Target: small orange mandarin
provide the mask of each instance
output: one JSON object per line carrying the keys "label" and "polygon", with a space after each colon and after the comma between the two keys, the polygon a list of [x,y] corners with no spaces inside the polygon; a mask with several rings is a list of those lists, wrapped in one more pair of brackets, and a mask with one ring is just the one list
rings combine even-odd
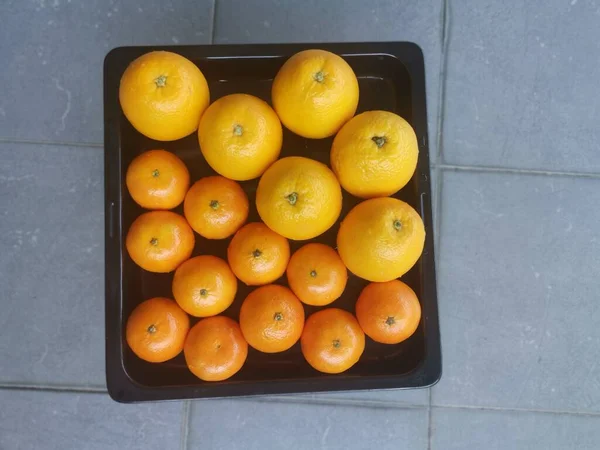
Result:
{"label": "small orange mandarin", "polygon": [[289,285],[292,290],[304,304],[316,306],[322,306],[330,304],[341,296],[345,288],[348,276],[346,267],[337,253],[334,249],[326,245],[318,243],[309,243],[300,248],[292,255],[286,271]]}
{"label": "small orange mandarin", "polygon": [[209,255],[202,255],[190,259],[181,264],[175,272],[172,285],[173,295],[179,306],[189,314],[196,317],[206,317],[216,315],[224,311],[233,303],[237,290],[237,279],[225,261],[215,256]]}
{"label": "small orange mandarin", "polygon": [[189,318],[181,308],[171,299],[157,297],[144,301],[135,308],[128,319],[126,327],[126,340],[131,350],[140,358],[151,363],[160,363],[171,359],[178,355],[183,349],[185,339],[189,329]]}
{"label": "small orange mandarin", "polygon": [[189,332],[184,347],[184,354],[188,367],[193,374],[204,381],[221,381],[229,378],[239,372],[246,360],[248,352],[248,345],[244,338],[237,322],[225,316],[215,316],[199,321]]}
{"label": "small orange mandarin", "polygon": [[144,208],[155,210],[167,210],[175,208],[183,201],[189,186],[189,172],[183,161],[174,154],[164,150],[150,150],[139,155],[130,163],[126,175],[126,184],[129,192],[134,201]]}
{"label": "small orange mandarin", "polygon": [[240,325],[244,336],[249,345],[262,352],[269,353],[275,353],[287,350],[295,344],[300,338],[304,324],[304,310],[302,304],[289,288],[277,285],[266,285],[258,288],[248,295],[241,306],[240,317]]}
{"label": "small orange mandarin", "polygon": [[365,348],[365,335],[354,316],[349,312],[335,308],[328,308],[314,313],[307,319],[301,339],[301,349],[306,360],[312,367],[321,372],[333,374],[340,373],[348,369],[358,362]]}
{"label": "small orange mandarin", "polygon": [[281,277],[285,272],[290,256],[290,249],[287,239],[268,228],[265,224],[256,222],[245,225],[235,234],[228,247],[228,261],[234,274],[243,282],[248,285],[261,285],[270,283]]}
{"label": "small orange mandarin", "polygon": [[398,280],[393,280],[388,282],[376,283],[371,283],[363,289],[356,304],[356,316],[363,331],[374,341],[386,344],[397,344],[407,339],[417,330],[421,317],[421,308],[415,292],[406,284]]}
{"label": "small orange mandarin", "polygon": [[224,239],[235,233],[245,222],[248,216],[249,204],[247,195],[238,183],[220,176],[211,176],[200,179],[192,186],[185,197],[184,212],[186,218],[193,229],[202,236],[208,239]]}
{"label": "small orange mandarin", "polygon": [[165,273],[175,270],[180,264],[191,256],[195,243],[194,233],[184,217],[169,211],[150,211],[139,216],[131,226],[126,237],[126,248],[133,261],[142,268],[150,272]]}

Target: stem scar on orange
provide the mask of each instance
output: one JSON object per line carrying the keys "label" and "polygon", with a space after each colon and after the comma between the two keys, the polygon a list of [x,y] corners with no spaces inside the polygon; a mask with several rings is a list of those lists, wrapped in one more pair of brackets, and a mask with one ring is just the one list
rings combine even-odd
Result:
{"label": "stem scar on orange", "polygon": [[335,374],[343,372],[357,363],[364,350],[365,344],[365,336],[356,319],[351,313],[337,308],[329,308],[314,313],[307,319],[301,339],[301,348],[306,361],[315,369],[324,373]]}
{"label": "stem scar on orange", "polygon": [[407,339],[417,330],[421,317],[421,309],[419,301],[414,291],[407,285],[399,280],[393,280],[388,282],[378,283],[371,283],[363,289],[356,304],[356,316],[363,331],[374,341],[387,344],[397,344]]}
{"label": "stem scar on orange", "polygon": [[309,243],[300,248],[292,255],[286,271],[289,285],[292,290],[304,304],[316,306],[322,306],[330,304],[341,296],[345,288],[348,276],[346,267],[337,253],[334,249],[326,245],[318,243]]}
{"label": "stem scar on orange", "polygon": [[265,224],[256,222],[245,225],[233,237],[228,247],[228,261],[232,270],[237,277],[247,285],[261,285],[270,283],[281,277],[285,272],[290,256],[290,249],[287,239],[268,228]]}
{"label": "stem scar on orange", "polygon": [[126,327],[126,340],[130,348],[140,358],[151,363],[160,363],[171,359],[178,355],[183,349],[185,339],[189,329],[189,319],[185,312],[171,299],[157,297],[144,301],[135,308],[128,319]]}
{"label": "stem scar on orange", "polygon": [[194,234],[184,217],[169,211],[151,211],[141,215],[133,222],[126,236],[126,248],[133,261],[142,268],[150,272],[165,273],[175,270],[180,264],[191,256],[195,242]]}
{"label": "stem scar on orange", "polygon": [[208,239],[223,239],[232,235],[244,224],[248,217],[249,205],[248,197],[240,185],[236,182],[220,176],[211,176],[200,179],[188,190],[184,203],[184,214],[192,228],[199,234]]}
{"label": "stem scar on orange", "polygon": [[302,304],[289,288],[277,285],[268,285],[260,287],[249,294],[242,304],[240,314],[240,325],[244,336],[249,345],[262,352],[269,353],[281,352],[290,349],[300,338],[304,324],[304,310]]}
{"label": "stem scar on orange", "polygon": [[181,308],[189,314],[196,317],[205,317],[217,315],[224,311],[233,303],[237,290],[237,279],[225,261],[215,256],[209,255],[202,255],[190,259],[181,264],[176,270],[173,278],[172,287],[173,295]]}
{"label": "stem scar on orange", "polygon": [[155,210],[167,210],[177,207],[184,199],[189,186],[189,172],[183,161],[174,154],[164,150],[151,150],[138,155],[130,164],[126,173],[126,184],[129,192],[134,201],[144,208]]}
{"label": "stem scar on orange", "polygon": [[221,381],[229,378],[237,373],[243,366],[246,360],[248,352],[248,345],[244,338],[237,322],[225,316],[215,316],[199,321],[189,332],[184,347],[184,354],[188,367],[193,374],[204,381]]}

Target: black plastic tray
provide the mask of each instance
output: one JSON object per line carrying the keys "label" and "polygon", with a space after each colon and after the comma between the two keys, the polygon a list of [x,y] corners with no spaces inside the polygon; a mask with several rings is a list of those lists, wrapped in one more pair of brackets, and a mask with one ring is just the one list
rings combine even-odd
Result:
{"label": "black plastic tray", "polygon": [[[434,255],[424,65],[422,50],[415,43],[382,43],[133,47],[116,48],[106,56],[104,66],[105,182],[106,368],[108,390],[111,397],[119,402],[349,390],[426,387],[436,383],[441,374],[441,360]],[[410,183],[395,196],[413,205],[422,216],[427,234],[423,255],[413,269],[402,278],[417,294],[422,304],[422,321],[411,339],[397,345],[378,344],[367,338],[365,351],[359,362],[347,372],[337,375],[325,375],[314,370],[304,361],[299,344],[280,354],[263,354],[250,349],[246,364],[240,372],[227,381],[209,383],[201,381],[188,371],[182,354],[167,363],[151,364],[138,359],[129,349],[124,339],[124,326],[131,310],[142,301],[155,296],[172,297],[171,286],[172,274],[157,274],[146,272],[134,264],[124,248],[125,237],[131,222],[144,211],[132,201],[125,187],[125,171],[133,158],[146,150],[163,148],[177,154],[187,165],[193,182],[202,177],[214,174],[200,152],[196,133],[175,142],[157,142],[143,136],[132,127],[123,115],[118,99],[119,81],[128,64],[140,55],[153,50],[166,50],[176,52],[195,62],[208,80],[212,101],[231,93],[249,93],[270,102],[271,81],[284,61],[294,53],[309,48],[325,49],[343,56],[359,78],[360,98],[358,112],[379,109],[395,112],[411,122],[418,138],[420,152],[417,170]],[[306,156],[328,164],[332,139],[310,140],[298,136],[285,129],[281,157],[295,155]],[[353,312],[356,299],[367,282],[351,275],[343,296],[331,305]],[[229,240],[209,241],[197,235],[194,254],[213,254],[225,259]],[[240,283],[236,301],[224,314],[237,320],[241,303],[251,289]],[[257,180],[241,183],[249,196],[251,208],[248,221],[259,221],[254,202]],[[327,232],[313,240],[334,246],[339,222]],[[345,192],[341,219],[359,200]],[[308,241],[298,242],[290,241],[292,252]],[[307,316],[319,308],[304,305]],[[286,284],[285,276],[277,283]],[[174,211],[183,213],[181,206]]]}

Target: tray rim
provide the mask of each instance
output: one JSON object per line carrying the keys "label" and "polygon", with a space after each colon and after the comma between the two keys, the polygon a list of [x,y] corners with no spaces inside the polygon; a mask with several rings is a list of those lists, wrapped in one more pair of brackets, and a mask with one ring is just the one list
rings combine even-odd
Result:
{"label": "tray rim", "polygon": [[[291,394],[317,392],[426,388],[435,385],[442,376],[442,363],[434,251],[434,229],[432,215],[424,58],[422,49],[414,42],[349,42],[340,43],[245,44],[154,46],[127,46],[114,48],[107,53],[103,64],[105,205],[105,360],[107,389],[111,398],[122,403],[169,400]],[[123,260],[122,255],[123,240],[118,230],[122,220],[121,199],[121,155],[118,129],[120,113],[117,94],[120,77],[125,68],[122,59],[130,61],[144,53],[155,50],[163,50],[186,54],[191,52],[199,57],[211,59],[230,58],[272,58],[291,55],[299,51],[312,48],[320,48],[342,55],[387,55],[401,60],[411,77],[413,125],[419,141],[418,184],[421,195],[421,210],[427,231],[425,246],[429,251],[423,254],[421,280],[427,301],[422,307],[424,325],[425,359],[413,371],[400,375],[353,376],[341,374],[337,376],[324,375],[318,378],[242,382],[238,383],[208,383],[197,386],[169,386],[151,387],[140,385],[129,377],[123,365],[120,316],[122,307]]]}

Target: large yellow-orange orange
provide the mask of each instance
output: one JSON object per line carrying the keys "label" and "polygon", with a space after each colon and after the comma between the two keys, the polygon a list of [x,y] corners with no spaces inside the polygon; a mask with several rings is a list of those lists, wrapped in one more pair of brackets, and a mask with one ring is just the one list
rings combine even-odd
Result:
{"label": "large yellow-orange orange", "polygon": [[327,231],[336,221],[340,215],[342,204],[342,195],[341,188],[333,172],[325,165],[312,159],[301,157],[286,157],[277,161],[264,173],[259,182],[256,195],[256,204],[259,215],[268,227],[287,238],[297,240],[311,239]]}
{"label": "large yellow-orange orange", "polygon": [[416,135],[410,124],[400,116],[386,111],[369,111],[358,115],[346,123],[335,137],[330,154],[331,167],[345,190],[359,198],[368,198],[390,196],[405,186],[413,176],[417,165],[419,152]]}
{"label": "large yellow-orange orange", "polygon": [[183,138],[196,130],[202,115],[209,104],[210,95],[208,85],[204,76],[196,65],[184,57],[175,53],[163,51],[155,51],[140,56],[129,65],[122,76],[120,83],[119,96],[121,106],[126,117],[139,132],[146,136],[159,141],[171,141]]}
{"label": "large yellow-orange orange", "polygon": [[342,57],[324,50],[313,49],[299,52],[288,59],[277,73],[272,86],[272,99],[275,110],[286,127],[298,135],[309,138],[319,139],[334,135],[356,112],[359,98],[359,87],[357,79],[351,67]]}
{"label": "large yellow-orange orange", "polygon": [[215,171],[221,175],[234,180],[250,180],[258,177],[278,158],[282,144],[282,128],[278,117],[271,107],[261,99],[247,94],[233,94],[221,98],[215,102],[207,109],[200,122],[198,132],[200,148],[207,162]]}
{"label": "large yellow-orange orange", "polygon": [[361,202],[350,211],[341,223],[337,237],[338,252],[347,268],[356,275],[367,280],[380,282],[389,281],[400,277],[412,268],[422,254],[425,238],[425,231],[423,221],[417,212],[408,204],[398,199],[386,197],[372,199]]}

